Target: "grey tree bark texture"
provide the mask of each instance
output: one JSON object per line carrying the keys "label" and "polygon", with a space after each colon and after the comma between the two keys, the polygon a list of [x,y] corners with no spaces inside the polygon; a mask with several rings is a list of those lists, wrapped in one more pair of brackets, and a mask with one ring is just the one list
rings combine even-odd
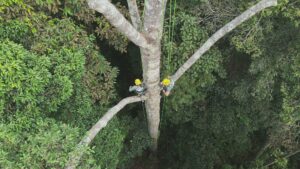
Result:
{"label": "grey tree bark texture", "polygon": [[[147,89],[146,97],[133,97],[125,98],[107,112],[87,133],[87,134],[78,145],[78,149],[84,146],[88,146],[101,129],[105,127],[108,122],[124,107],[128,104],[140,101],[145,100],[149,134],[153,142],[152,150],[156,152],[159,135],[160,111],[160,100],[161,100],[159,83],[160,83],[161,42],[161,40],[163,29],[163,24],[165,11],[167,0],[145,0],[145,5],[143,23],[139,23],[144,25],[140,33],[138,30],[139,28],[137,15],[133,13],[138,13],[135,1],[127,0],[131,12],[131,19],[134,25],[131,25],[109,0],[88,0],[89,7],[103,14],[113,26],[114,26],[130,40],[135,44],[140,47],[143,71],[143,79]],[[220,39],[239,25],[267,7],[274,6],[277,4],[277,0],[261,0],[260,2],[253,6],[230,22],[216,32],[180,67],[172,77],[172,80],[175,82],[206,52]],[[78,165],[83,154],[82,153],[74,156],[70,156],[66,169],[74,169]]]}
{"label": "grey tree bark texture", "polygon": [[125,18],[110,1],[106,0],[88,0],[88,4],[90,8],[104,15],[107,20],[121,32],[130,40],[135,44],[140,47],[145,47],[147,46],[147,42],[146,38],[131,25],[128,20],[125,19]]}
{"label": "grey tree bark texture", "polygon": [[135,29],[140,30],[141,24],[142,24],[138,8],[136,0],[127,0],[128,7],[131,19],[131,21]]}
{"label": "grey tree bark texture", "polygon": [[144,24],[143,33],[147,35],[148,40],[149,44],[147,48],[142,48],[141,52],[143,72],[143,79],[145,84],[147,88],[147,98],[145,104],[147,115],[148,126],[149,134],[152,140],[152,150],[155,152],[157,148],[159,135],[160,111],[160,101],[161,99],[159,82],[160,84],[160,73],[161,51],[161,40],[163,29],[163,24],[166,4],[168,0],[146,0],[145,3],[144,20]]}

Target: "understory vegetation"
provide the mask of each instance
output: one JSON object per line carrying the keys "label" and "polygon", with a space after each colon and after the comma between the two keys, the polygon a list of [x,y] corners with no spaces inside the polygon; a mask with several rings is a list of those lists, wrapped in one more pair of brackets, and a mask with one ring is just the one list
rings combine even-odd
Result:
{"label": "understory vegetation", "polygon": [[[85,154],[78,168],[121,169],[150,168],[176,169],[300,169],[300,0],[279,0],[279,4],[258,14],[226,36],[207,53],[182,77],[178,80],[170,96],[164,97],[161,106],[161,119],[158,151],[155,157],[150,151],[151,141],[147,131],[147,122],[143,102],[129,105],[118,114],[97,136],[90,147],[82,150]],[[132,94],[127,91],[135,78],[141,78],[142,72],[139,49],[119,32],[101,15],[89,9],[85,0],[0,0],[0,168],[7,169],[29,168],[34,169],[59,169],[65,167],[69,157],[86,132],[98,121],[107,110],[121,99]],[[168,0],[162,44],[162,78],[172,74],[217,30],[256,2],[255,0]],[[113,0],[120,11],[130,20],[126,1]],[[138,5],[141,12],[145,1],[139,0]]]}

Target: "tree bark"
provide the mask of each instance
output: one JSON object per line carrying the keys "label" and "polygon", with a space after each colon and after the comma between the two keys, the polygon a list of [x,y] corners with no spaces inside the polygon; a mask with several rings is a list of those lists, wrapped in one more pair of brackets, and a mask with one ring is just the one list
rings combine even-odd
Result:
{"label": "tree bark", "polygon": [[137,0],[127,0],[127,2],[128,6],[131,19],[132,23],[135,28],[135,29],[140,30],[141,25],[141,23],[142,25],[141,20],[138,8],[136,1]]}
{"label": "tree bark", "polygon": [[[160,112],[160,89],[159,85],[160,81],[161,42],[161,36],[162,38],[164,16],[167,0],[146,0],[145,2],[144,21],[143,34],[137,31],[111,3],[107,0],[88,0],[89,7],[103,14],[110,22],[114,26],[134,43],[141,48],[143,72],[143,79],[147,89],[146,97],[129,97],[122,100],[117,105],[113,107],[89,130],[87,134],[78,145],[78,149],[84,146],[88,146],[101,129],[105,127],[112,118],[119,111],[128,104],[144,100],[146,100],[146,108],[149,134],[153,141],[153,145],[152,150],[155,151],[157,150],[159,134]],[[277,4],[277,0],[263,0],[246,11],[227,24],[210,37],[177,71],[171,78],[175,82],[208,50],[221,38],[245,21],[257,13],[266,8]],[[71,157],[66,168],[69,169],[74,169],[78,164],[83,152],[81,154]]]}
{"label": "tree bark", "polygon": [[277,0],[263,0],[253,6],[237,17],[220,29],[209,38],[192,56],[180,67],[172,77],[172,80],[175,82],[193,65],[196,61],[214,45],[217,41],[223,37],[228,33],[247,20],[259,12],[268,7],[275,6],[277,5]]}
{"label": "tree bark", "polygon": [[124,16],[116,9],[116,7],[107,0],[88,0],[88,4],[90,8],[95,10],[101,13],[105,16],[106,20],[107,18],[111,24],[115,27],[122,33],[130,40],[135,44],[138,46],[143,47],[141,48],[147,47],[147,41],[144,35],[139,32],[130,24],[128,20],[126,20]]}
{"label": "tree bark", "polygon": [[154,152],[157,150],[159,134],[160,112],[160,103],[161,99],[159,82],[160,84],[160,72],[161,50],[161,40],[163,29],[163,24],[166,4],[167,0],[145,0],[144,23],[144,32],[149,39],[149,46],[146,48],[141,50],[143,69],[143,78],[147,88],[147,93],[146,108],[149,134],[152,139],[152,149]]}
{"label": "tree bark", "polygon": [[[146,97],[142,96],[144,97],[132,96],[134,97],[129,97],[125,98],[122,100],[116,105],[108,110],[106,114],[87,132],[85,136],[78,145],[76,150],[75,151],[83,147],[88,146],[99,132],[99,131],[105,127],[106,127],[107,123],[122,109],[128,104],[146,100]],[[76,156],[71,156],[66,166],[66,169],[75,169],[77,165],[78,165],[83,154],[83,152],[79,152],[79,154],[74,155]]]}

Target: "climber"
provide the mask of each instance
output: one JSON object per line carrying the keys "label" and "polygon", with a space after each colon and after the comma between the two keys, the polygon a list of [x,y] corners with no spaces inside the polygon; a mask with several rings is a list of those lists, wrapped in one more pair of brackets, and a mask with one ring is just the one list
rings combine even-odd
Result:
{"label": "climber", "polygon": [[144,85],[140,79],[135,79],[135,84],[134,86],[130,86],[129,88],[129,92],[134,92],[140,96],[145,94],[145,89]]}
{"label": "climber", "polygon": [[173,89],[174,85],[174,81],[173,81],[168,77],[169,78],[164,78],[162,82],[160,83],[162,90],[162,91],[165,96],[169,96],[172,89]]}

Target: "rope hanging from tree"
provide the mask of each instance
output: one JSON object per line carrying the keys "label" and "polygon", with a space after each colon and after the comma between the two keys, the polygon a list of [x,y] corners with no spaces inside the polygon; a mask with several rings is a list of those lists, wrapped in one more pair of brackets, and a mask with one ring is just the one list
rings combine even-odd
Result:
{"label": "rope hanging from tree", "polygon": [[168,44],[167,59],[167,63],[166,67],[167,69],[167,73],[169,74],[171,70],[170,63],[171,65],[171,58],[173,54],[173,50],[174,32],[176,11],[177,5],[176,0],[170,0],[169,13],[169,17],[168,34],[168,39],[167,46]]}
{"label": "rope hanging from tree", "polygon": [[[173,54],[173,46],[174,36],[175,20],[177,4],[176,0],[170,0],[169,9],[169,15],[168,32],[168,40],[166,44],[168,45],[167,50],[167,59],[164,60],[168,60],[166,62],[166,74],[170,74],[171,70],[171,58]],[[166,110],[166,106],[167,100],[165,96],[163,99],[160,120],[161,121],[160,125],[160,127],[163,122],[163,117],[164,113]]]}

